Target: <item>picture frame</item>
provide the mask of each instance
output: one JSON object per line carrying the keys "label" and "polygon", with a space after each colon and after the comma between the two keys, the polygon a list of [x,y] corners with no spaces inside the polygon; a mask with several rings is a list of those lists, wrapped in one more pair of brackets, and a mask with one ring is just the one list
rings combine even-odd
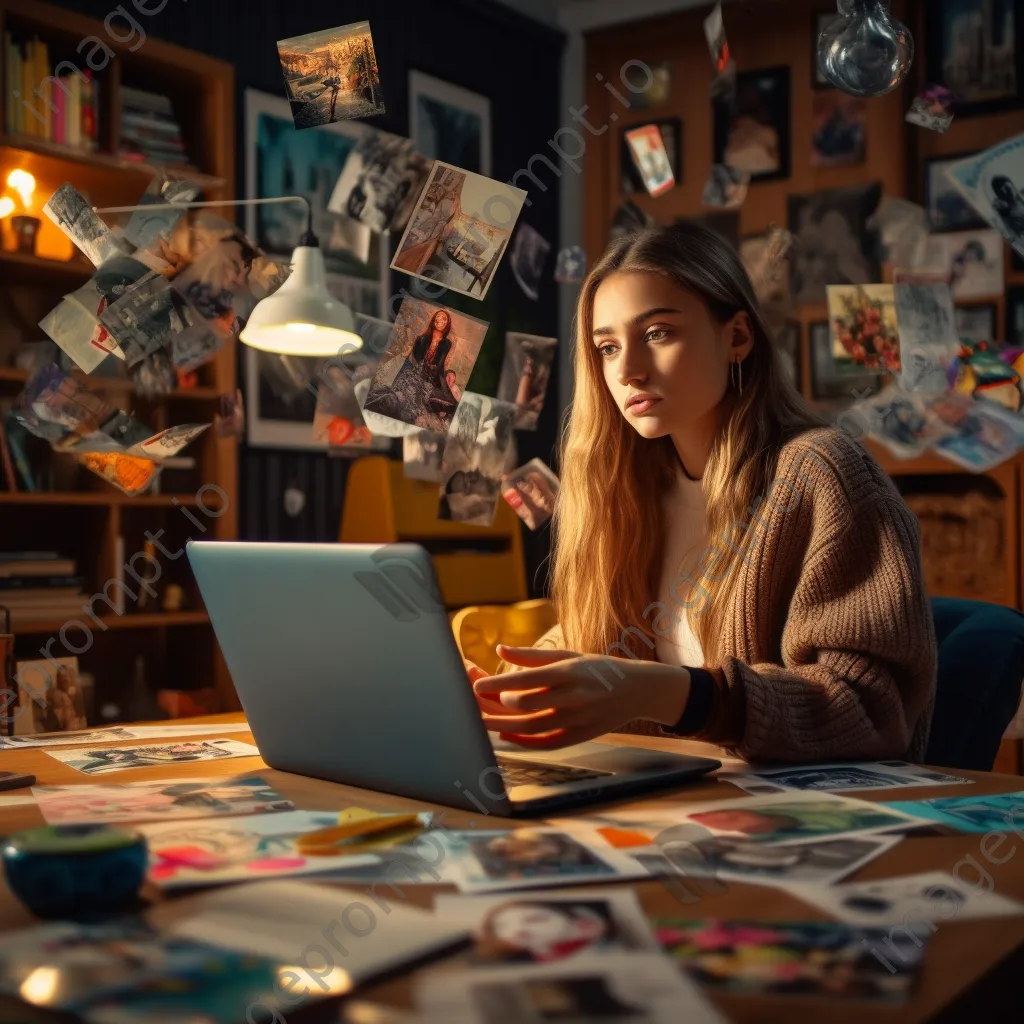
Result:
{"label": "picture frame", "polygon": [[791,108],[790,69],[787,65],[737,73],[735,102],[720,97],[713,102],[713,162],[750,173],[751,183],[785,179],[791,176]]}
{"label": "picture frame", "polygon": [[928,216],[929,228],[934,234],[960,230],[971,230],[987,228],[988,224],[967,201],[944,174],[945,167],[974,155],[976,151],[926,159],[924,163],[924,203]]}
{"label": "picture frame", "polygon": [[[997,305],[993,303],[980,303],[982,304],[958,305],[954,307],[957,331],[960,338],[971,342],[988,341],[996,340],[997,326]],[[1009,301],[1006,308],[1009,315]]]}
{"label": "picture frame", "polygon": [[1005,341],[1007,346],[1024,348],[1024,286],[1013,286],[1006,290],[1006,308]]}
{"label": "picture frame", "polygon": [[[313,440],[313,422],[316,410],[319,379],[317,375],[324,363],[323,357],[286,357],[243,346],[245,408],[248,444],[253,447],[299,449],[313,451],[327,451],[329,444],[326,439],[319,442]],[[312,386],[312,392],[305,386],[308,381]]]}
{"label": "picture frame", "polygon": [[[931,0],[926,6],[925,48],[927,56],[927,81],[949,88],[960,97],[955,109],[957,119],[1022,107],[1024,83],[1024,44],[1016,39],[1024,19],[1024,0]],[[988,52],[987,68],[979,68],[971,47],[962,47],[957,55],[954,39],[976,29],[966,24],[973,14],[980,20],[981,44]],[[1011,27],[1011,37],[1007,41],[1003,34],[1007,27]],[[983,22],[987,13],[988,25]]]}
{"label": "picture frame", "polygon": [[[374,129],[355,121],[339,121],[323,125],[312,131],[295,131],[288,100],[252,89],[245,89],[245,194],[247,198],[266,198],[284,195],[303,195],[311,202],[314,232],[319,239],[328,276],[340,292],[372,292],[377,296],[372,309],[362,308],[355,311],[386,318],[386,287],[390,279],[388,235],[375,235],[369,228],[327,210],[327,205],[348,154],[363,135]],[[246,207],[246,233],[266,254],[288,262],[306,227],[306,210],[298,203]],[[365,262],[354,253],[359,248],[367,255]]]}
{"label": "picture frame", "polygon": [[808,344],[810,375],[810,396],[812,401],[819,402],[852,404],[856,399],[854,393],[870,389],[873,393],[879,390],[883,376],[878,374],[841,371],[837,369],[834,356],[834,344],[832,326],[828,320],[811,322],[808,326]]}
{"label": "picture frame", "polygon": [[649,124],[655,125],[661,133],[675,181],[675,187],[679,186],[683,179],[682,155],[683,149],[683,123],[681,118],[665,118],[653,120],[648,120],[625,126],[620,130],[620,189],[623,195],[642,193],[646,194],[646,189],[632,157],[626,136],[626,132],[638,127]]}
{"label": "picture frame", "polygon": [[824,28],[840,17],[834,6],[831,10],[814,13],[811,28],[812,32],[811,47],[811,85],[813,90],[822,90],[834,88],[831,82],[822,75],[818,67],[817,55],[818,51],[818,42]]}
{"label": "picture frame", "polygon": [[83,689],[79,680],[80,675],[78,658],[73,656],[47,660],[25,660],[16,662],[13,680],[16,686],[18,711],[13,721],[13,735],[75,731],[87,728]]}
{"label": "picture frame", "polygon": [[409,70],[409,136],[420,154],[487,177],[492,173],[491,104],[487,97],[417,70]]}

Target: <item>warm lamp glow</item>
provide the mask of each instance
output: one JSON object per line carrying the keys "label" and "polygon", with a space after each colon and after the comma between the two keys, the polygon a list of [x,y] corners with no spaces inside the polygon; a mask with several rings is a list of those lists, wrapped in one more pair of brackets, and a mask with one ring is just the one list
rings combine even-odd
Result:
{"label": "warm lamp glow", "polygon": [[6,184],[17,192],[21,199],[23,207],[26,211],[31,210],[32,196],[35,190],[36,184],[34,177],[29,173],[19,168],[11,171],[7,178]]}
{"label": "warm lamp glow", "polygon": [[0,220],[10,215],[15,209],[15,205],[14,200],[7,196],[0,197]]}

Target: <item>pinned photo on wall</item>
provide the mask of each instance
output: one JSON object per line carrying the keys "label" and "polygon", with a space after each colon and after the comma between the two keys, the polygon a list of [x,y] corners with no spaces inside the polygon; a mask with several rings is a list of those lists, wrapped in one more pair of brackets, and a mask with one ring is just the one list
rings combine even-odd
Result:
{"label": "pinned photo on wall", "polygon": [[426,300],[406,297],[401,305],[379,367],[372,379],[363,407],[365,412],[373,412],[408,424],[442,433],[448,432],[472,370],[477,360],[488,326],[486,322]]}
{"label": "pinned photo on wall", "polygon": [[435,160],[433,169],[419,197],[391,264],[392,268],[471,297],[482,299],[486,296],[498,265],[506,249],[527,195],[526,191]]}
{"label": "pinned photo on wall", "polygon": [[947,166],[945,170],[949,179],[987,223],[1000,232],[1016,252],[1024,256],[1024,150],[1024,133],[1006,140],[987,150]]}
{"label": "pinned photo on wall", "polygon": [[714,104],[714,162],[748,174],[752,182],[789,178],[790,172],[790,70],[788,66],[745,72],[737,74],[735,104],[719,99]]}
{"label": "pinned photo on wall", "polygon": [[557,283],[564,284],[572,284],[581,282],[586,274],[587,266],[586,254],[580,246],[571,246],[557,251],[554,278]]}
{"label": "pinned photo on wall", "polygon": [[496,396],[503,401],[513,403],[517,407],[515,429],[536,430],[538,418],[544,403],[558,339],[513,332],[507,332],[501,373]]}
{"label": "pinned photo on wall", "polygon": [[815,92],[813,99],[813,127],[811,157],[812,166],[825,167],[860,164],[865,160],[865,140],[866,136],[865,119],[866,102],[837,90]]}
{"label": "pinned photo on wall", "polygon": [[53,194],[43,207],[43,212],[89,259],[96,267],[116,256],[125,254],[124,249],[110,229],[92,209],[92,204],[69,183],[65,183]]}
{"label": "pinned photo on wall", "polygon": [[511,257],[511,269],[516,280],[526,296],[535,301],[539,299],[539,287],[547,257],[551,247],[549,242],[527,223],[521,223],[517,231],[513,243]]}
{"label": "pinned photo on wall", "polygon": [[954,157],[940,157],[925,160],[925,203],[928,225],[935,232],[981,229],[988,225],[949,177],[947,170],[959,162],[965,160],[965,154]]}
{"label": "pinned photo on wall", "polygon": [[649,195],[656,197],[675,187],[676,182],[661,131],[656,124],[648,124],[624,131],[624,137],[629,148],[634,164]]}
{"label": "pinned photo on wall", "polygon": [[483,526],[492,525],[500,492],[501,480],[514,439],[515,406],[491,397],[465,392],[459,405],[445,444],[442,463],[442,478],[439,494],[438,518]]}
{"label": "pinned photo on wall", "polygon": [[951,90],[939,85],[930,85],[914,98],[912,105],[906,116],[906,121],[924,128],[944,134],[953,122],[956,97]]}
{"label": "pinned photo on wall", "polygon": [[323,30],[277,41],[277,47],[287,95],[291,104],[295,129],[305,129],[343,120],[385,114],[385,108],[369,21],[365,21]]}
{"label": "pinned photo on wall", "polygon": [[534,459],[524,465],[503,476],[501,483],[502,495],[506,501],[530,530],[536,530],[549,520],[554,511],[559,488],[559,480],[541,459]]}
{"label": "pinned photo on wall", "polygon": [[837,369],[860,373],[865,370],[884,371],[896,373],[901,369],[899,328],[897,324],[893,286],[882,284],[852,285],[828,285],[827,292],[829,315],[832,323],[834,343],[833,353]]}
{"label": "pinned photo on wall", "polygon": [[398,232],[405,227],[431,163],[415,151],[410,139],[373,129],[366,131],[349,153],[327,205],[327,211],[357,220],[379,233],[387,230]]}
{"label": "pinned photo on wall", "polygon": [[[646,127],[654,127],[659,131],[675,186],[680,184],[682,180],[682,142],[683,124],[680,118],[668,118],[651,122]],[[644,192],[647,187],[642,173],[638,166],[627,137],[630,129],[623,129],[621,140],[620,166],[621,174],[620,188],[624,195]]]}
{"label": "pinned photo on wall", "polygon": [[404,474],[407,478],[437,483],[443,482],[442,464],[447,435],[425,430],[418,430],[414,433],[403,437],[403,462]]}
{"label": "pinned photo on wall", "polygon": [[902,370],[901,383],[906,391],[941,392],[948,387],[947,374],[949,367],[957,358],[961,345],[960,333],[949,282],[944,275],[927,274],[898,270],[894,274],[893,291],[900,343]]}
{"label": "pinned photo on wall", "polygon": [[944,275],[950,282],[954,299],[958,301],[999,297],[1004,292],[1004,246],[1000,235],[995,230],[979,230],[929,235],[922,269]]}
{"label": "pinned photo on wall", "polygon": [[750,174],[722,164],[717,164],[712,167],[703,189],[701,202],[703,206],[721,209],[738,209],[745,201],[750,181]]}

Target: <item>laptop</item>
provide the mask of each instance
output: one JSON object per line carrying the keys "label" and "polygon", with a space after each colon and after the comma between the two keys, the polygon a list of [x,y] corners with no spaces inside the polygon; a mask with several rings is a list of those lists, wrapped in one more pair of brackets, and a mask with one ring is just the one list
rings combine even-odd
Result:
{"label": "laptop", "polygon": [[187,554],[256,745],[267,765],[276,769],[487,814],[530,815],[695,779],[721,766],[717,760],[594,742],[542,753],[492,738],[484,725],[438,589],[430,556],[416,544],[327,544],[188,541]]}

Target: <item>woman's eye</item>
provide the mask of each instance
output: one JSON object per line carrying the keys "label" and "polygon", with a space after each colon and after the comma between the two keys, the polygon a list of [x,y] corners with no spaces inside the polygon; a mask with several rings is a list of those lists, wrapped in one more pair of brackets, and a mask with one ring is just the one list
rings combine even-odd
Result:
{"label": "woman's eye", "polygon": [[645,335],[645,340],[649,342],[652,341],[660,341],[669,334],[668,330],[664,328],[651,328]]}
{"label": "woman's eye", "polygon": [[605,343],[605,344],[598,346],[598,351],[601,356],[607,358],[617,350],[617,346],[612,343]]}

